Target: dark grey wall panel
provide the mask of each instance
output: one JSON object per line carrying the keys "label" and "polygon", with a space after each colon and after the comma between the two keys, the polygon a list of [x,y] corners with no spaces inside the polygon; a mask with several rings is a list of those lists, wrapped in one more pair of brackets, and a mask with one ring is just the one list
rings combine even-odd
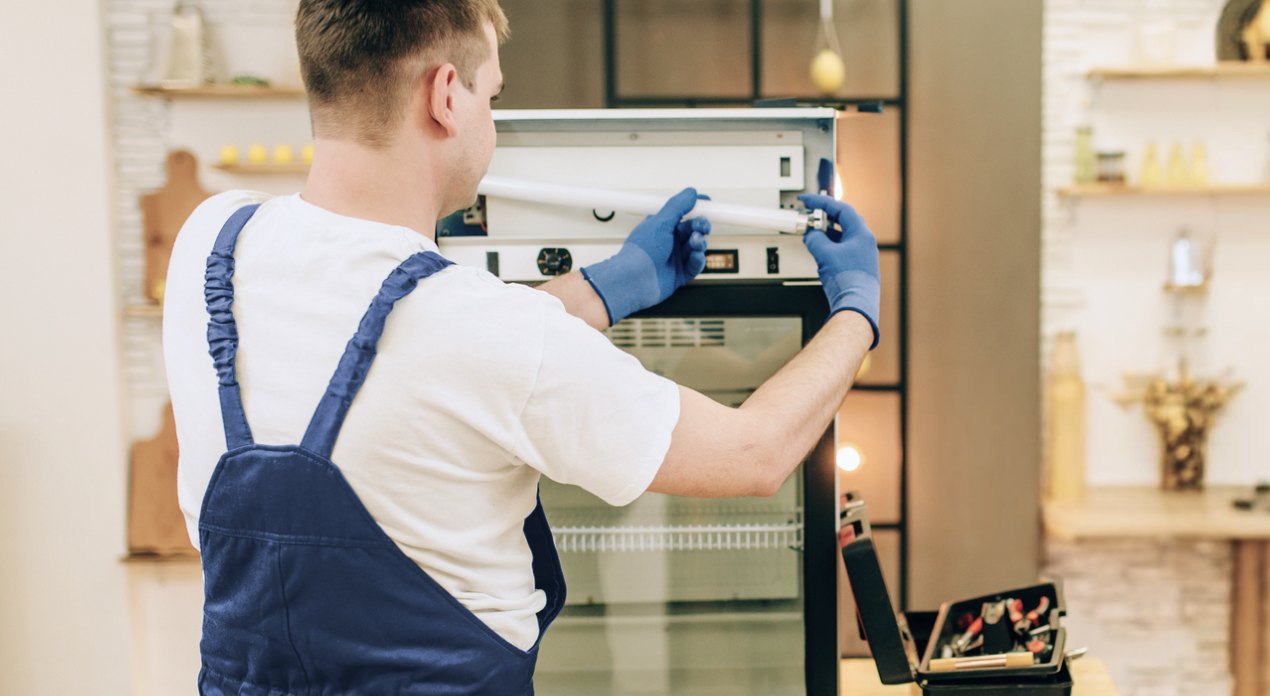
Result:
{"label": "dark grey wall panel", "polygon": [[511,40],[500,50],[500,59],[508,88],[499,103],[499,108],[600,108],[604,106],[602,30],[599,0],[500,0],[509,19],[512,33]]}

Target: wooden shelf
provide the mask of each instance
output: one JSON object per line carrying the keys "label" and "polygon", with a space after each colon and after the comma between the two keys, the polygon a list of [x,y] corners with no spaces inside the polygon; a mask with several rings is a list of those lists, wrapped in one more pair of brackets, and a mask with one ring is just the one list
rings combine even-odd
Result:
{"label": "wooden shelf", "polygon": [[1081,184],[1058,189],[1058,196],[1067,198],[1086,197],[1137,196],[1172,197],[1219,196],[1249,196],[1270,195],[1270,184],[1251,184],[1142,188],[1128,185],[1110,184]]}
{"label": "wooden shelf", "polygon": [[137,95],[171,98],[251,99],[293,99],[305,96],[304,90],[300,88],[288,87],[218,84],[211,84],[198,87],[170,87],[143,85],[133,86],[130,90]]}
{"label": "wooden shelf", "polygon": [[127,305],[124,310],[124,315],[128,317],[149,318],[161,318],[163,314],[163,308],[161,304],[135,304]]}
{"label": "wooden shelf", "polygon": [[1179,286],[1172,283],[1167,283],[1163,286],[1163,290],[1168,293],[1183,295],[1201,295],[1207,293],[1210,287],[1209,279],[1205,279],[1200,285],[1187,285]]}
{"label": "wooden shelf", "polygon": [[1270,63],[1224,62],[1209,66],[1191,66],[1096,68],[1087,73],[1090,78],[1106,80],[1181,79],[1256,78],[1270,78]]}
{"label": "wooden shelf", "polygon": [[188,565],[192,564],[196,565],[200,563],[200,555],[192,549],[187,553],[162,555],[158,554],[143,554],[131,553],[121,558],[120,563],[132,565]]}
{"label": "wooden shelf", "polygon": [[211,166],[215,169],[229,173],[245,175],[291,175],[304,176],[309,170],[309,165],[300,163],[290,164],[236,164],[216,163]]}
{"label": "wooden shelf", "polygon": [[1251,487],[1213,487],[1197,492],[1166,492],[1154,487],[1109,486],[1090,488],[1079,502],[1044,502],[1043,509],[1045,531],[1050,538],[1069,541],[1104,538],[1173,538],[1230,540],[1237,539],[1270,540],[1270,513],[1262,511],[1241,511],[1233,507],[1234,499],[1251,497]]}

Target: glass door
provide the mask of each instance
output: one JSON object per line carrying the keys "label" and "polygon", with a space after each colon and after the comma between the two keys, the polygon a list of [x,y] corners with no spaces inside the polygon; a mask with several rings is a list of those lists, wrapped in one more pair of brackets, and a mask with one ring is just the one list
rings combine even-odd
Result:
{"label": "glass door", "polygon": [[[569,590],[568,603],[542,644],[535,681],[538,693],[548,696],[615,694],[762,696],[805,693],[804,481],[793,474],[776,494],[767,498],[695,499],[648,493],[627,507],[613,508],[577,488],[542,480],[541,496],[555,535]],[[807,331],[801,316],[696,317],[660,316],[630,318],[609,329],[609,338],[655,372],[728,405],[738,405],[799,351]]]}

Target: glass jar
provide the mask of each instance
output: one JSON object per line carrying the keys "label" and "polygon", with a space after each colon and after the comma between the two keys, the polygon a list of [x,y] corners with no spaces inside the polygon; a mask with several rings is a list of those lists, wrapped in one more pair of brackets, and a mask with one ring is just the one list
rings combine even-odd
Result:
{"label": "glass jar", "polygon": [[1097,179],[1099,183],[1116,184],[1125,184],[1125,153],[1121,151],[1097,152]]}

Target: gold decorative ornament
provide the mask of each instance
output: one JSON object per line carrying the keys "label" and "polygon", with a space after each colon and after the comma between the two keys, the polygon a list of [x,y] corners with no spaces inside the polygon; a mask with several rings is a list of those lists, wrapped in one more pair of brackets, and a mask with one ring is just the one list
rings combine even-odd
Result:
{"label": "gold decorative ornament", "polygon": [[1198,380],[1190,374],[1187,364],[1184,360],[1179,364],[1178,379],[1171,381],[1160,375],[1150,377],[1144,386],[1121,395],[1116,399],[1124,406],[1141,403],[1148,418],[1156,428],[1161,438],[1161,485],[1164,490],[1202,490],[1206,466],[1206,444],[1216,417],[1233,396],[1242,389],[1243,384],[1219,380]]}
{"label": "gold decorative ornament", "polygon": [[1217,24],[1217,57],[1219,61],[1237,61],[1264,62],[1270,59],[1270,3],[1266,0],[1227,0]]}
{"label": "gold decorative ornament", "polygon": [[1123,406],[1141,403],[1148,418],[1156,428],[1161,440],[1161,485],[1164,490],[1201,490],[1204,484],[1207,439],[1217,416],[1244,384],[1222,379],[1200,380],[1191,374],[1188,356],[1191,352],[1189,344],[1207,335],[1207,330],[1192,317],[1186,318],[1188,304],[1193,310],[1202,301],[1212,276],[1213,239],[1205,245],[1195,243],[1184,228],[1170,245],[1168,279],[1164,287],[1172,299],[1176,323],[1165,327],[1164,335],[1176,343],[1178,352],[1176,379],[1171,380],[1160,374],[1140,376],[1135,380],[1126,374],[1127,391],[1115,398]]}

